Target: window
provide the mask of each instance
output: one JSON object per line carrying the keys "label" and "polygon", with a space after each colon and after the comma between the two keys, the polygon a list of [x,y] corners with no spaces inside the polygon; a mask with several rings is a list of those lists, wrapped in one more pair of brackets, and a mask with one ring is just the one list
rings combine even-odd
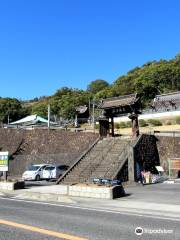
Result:
{"label": "window", "polygon": [[55,169],[55,167],[53,166],[49,166],[44,169],[50,171],[51,171]]}
{"label": "window", "polygon": [[61,170],[66,171],[68,168],[68,166],[64,165],[58,166],[58,169]]}
{"label": "window", "polygon": [[40,167],[41,166],[36,166],[32,165],[28,167],[28,171],[35,171],[39,169]]}
{"label": "window", "polygon": [[46,165],[44,166],[42,166],[41,169],[44,169],[48,166]]}

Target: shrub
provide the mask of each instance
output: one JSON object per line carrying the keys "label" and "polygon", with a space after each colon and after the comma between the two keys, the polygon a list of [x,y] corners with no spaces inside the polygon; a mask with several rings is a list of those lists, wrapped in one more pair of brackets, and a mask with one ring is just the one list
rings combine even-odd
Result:
{"label": "shrub", "polygon": [[119,124],[119,128],[128,128],[132,127],[132,126],[131,122],[120,122]]}
{"label": "shrub", "polygon": [[165,125],[172,125],[172,123],[169,119],[169,121],[167,121],[166,120]]}
{"label": "shrub", "polygon": [[154,119],[148,119],[147,121],[149,125],[154,126],[162,126],[162,122],[160,120]]}
{"label": "shrub", "polygon": [[180,116],[179,116],[177,117],[176,118],[176,124],[180,124]]}
{"label": "shrub", "polygon": [[120,122],[119,125],[120,128],[126,128],[127,127],[125,122]]}
{"label": "shrub", "polygon": [[132,127],[132,123],[129,121],[130,122],[126,122],[126,126],[127,128],[131,128]]}
{"label": "shrub", "polygon": [[149,125],[147,123],[144,119],[140,119],[139,122],[139,126],[141,127],[145,127]]}
{"label": "shrub", "polygon": [[119,129],[120,128],[120,124],[118,123],[114,123],[114,127],[115,129]]}

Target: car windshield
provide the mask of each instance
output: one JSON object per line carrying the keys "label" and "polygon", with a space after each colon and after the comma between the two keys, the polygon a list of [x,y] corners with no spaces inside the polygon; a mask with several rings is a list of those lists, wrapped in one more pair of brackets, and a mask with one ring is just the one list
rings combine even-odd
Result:
{"label": "car windshield", "polygon": [[39,169],[41,167],[39,166],[38,166],[33,165],[29,166],[27,170],[30,171],[35,171]]}

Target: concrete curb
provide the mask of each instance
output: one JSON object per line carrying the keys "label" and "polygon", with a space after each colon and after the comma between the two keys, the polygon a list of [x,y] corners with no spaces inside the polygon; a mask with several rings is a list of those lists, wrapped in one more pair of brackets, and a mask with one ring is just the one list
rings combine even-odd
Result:
{"label": "concrete curb", "polygon": [[146,215],[160,217],[158,218],[165,217],[171,217],[180,219],[180,209],[178,212],[178,209],[179,205],[165,204],[152,203],[148,203],[140,201],[136,201],[133,203],[130,201],[103,199],[84,198],[63,196],[56,194],[49,194],[30,192],[26,192],[13,197],[13,199],[25,200],[52,203],[61,203],[81,208],[90,209],[96,209],[102,211],[111,211],[120,213],[125,214]]}
{"label": "concrete curb", "polygon": [[38,192],[24,192],[26,193],[19,194],[13,198],[20,199],[24,199],[33,200],[52,202],[56,202],[71,203],[71,204],[76,202],[74,202],[74,201],[67,196],[60,195],[56,194],[37,193]]}

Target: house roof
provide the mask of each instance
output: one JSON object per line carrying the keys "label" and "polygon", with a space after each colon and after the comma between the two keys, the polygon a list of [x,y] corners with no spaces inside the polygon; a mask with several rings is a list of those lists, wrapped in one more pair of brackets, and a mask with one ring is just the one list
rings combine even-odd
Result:
{"label": "house roof", "polygon": [[180,102],[180,91],[178,92],[174,92],[166,94],[158,95],[156,95],[155,99],[154,97],[154,102],[166,102],[164,101],[169,102],[167,101],[172,102],[176,102],[176,101]]}
{"label": "house roof", "polygon": [[24,118],[14,122],[10,123],[12,125],[29,124],[35,124],[39,122],[45,123],[49,123],[47,122],[49,121],[37,115],[31,115],[29,116],[28,116]]}
{"label": "house roof", "polygon": [[139,99],[136,94],[132,94],[130,95],[126,95],[118,97],[103,99],[98,107],[101,109],[106,109],[110,108],[121,107],[134,104]]}
{"label": "house roof", "polygon": [[86,107],[88,106],[83,105],[85,106],[80,106],[76,107],[76,112],[79,112],[77,113],[82,114],[86,112],[88,108]]}

